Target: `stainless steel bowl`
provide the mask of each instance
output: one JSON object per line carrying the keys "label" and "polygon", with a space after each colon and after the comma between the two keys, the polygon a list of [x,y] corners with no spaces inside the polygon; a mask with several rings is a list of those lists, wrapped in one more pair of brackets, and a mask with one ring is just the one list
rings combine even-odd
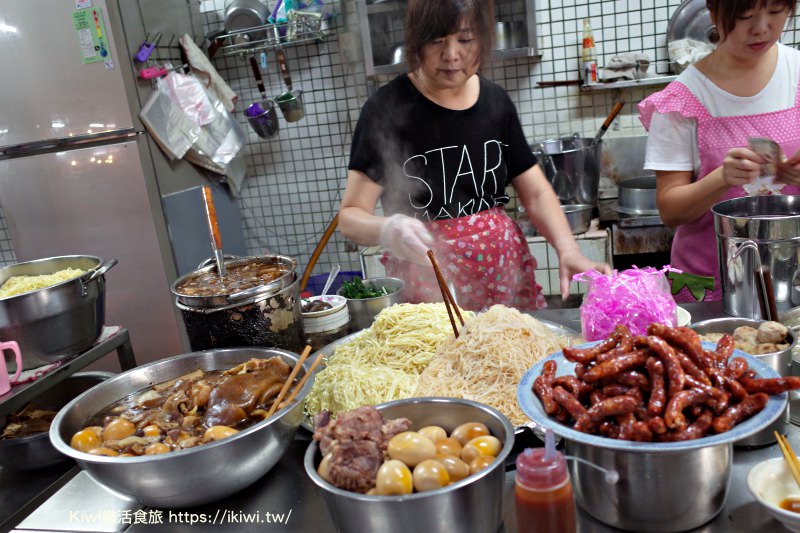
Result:
{"label": "stainless steel bowl", "polygon": [[656,215],[659,213],[656,201],[656,176],[639,176],[622,181],[618,185],[618,211],[625,214],[642,215]]}
{"label": "stainless steel bowl", "polygon": [[[684,442],[646,443],[612,439],[577,431],[546,415],[538,398],[532,391],[533,380],[540,375],[545,362],[550,359],[557,362],[557,375],[574,374],[574,363],[566,361],[560,351],[533,366],[523,377],[518,387],[517,398],[521,408],[535,422],[565,438],[567,453],[578,458],[569,465],[577,503],[588,513],[605,524],[621,529],[640,532],[686,531],[711,521],[723,509],[731,478],[733,454],[733,443],[751,436],[767,427],[784,414],[788,401],[787,393],[772,396],[762,411],[726,432]],[[778,377],[777,372],[754,357],[736,350],[734,356],[744,358],[759,377]],[[586,465],[583,461],[618,473],[618,481],[612,485],[605,481],[605,472]],[[713,343],[703,342],[703,348],[714,349]]]}
{"label": "stainless steel bowl", "polygon": [[[118,262],[114,259],[107,261],[95,256],[73,255],[47,258],[15,264],[0,268],[0,285],[13,276],[53,274],[68,267],[88,271],[84,275],[52,286],[13,296],[0,299],[0,339],[17,341],[21,352],[23,369],[35,368],[67,358],[82,352],[91,346],[101,333],[105,319],[105,273]],[[16,365],[10,362],[9,369],[15,369]]]}
{"label": "stainless steel bowl", "polygon": [[[368,288],[380,289],[380,287],[385,287],[390,294],[373,298],[353,299],[347,299],[347,304],[351,319],[351,329],[356,330],[364,329],[371,326],[376,315],[383,309],[395,304],[404,302],[403,291],[405,283],[402,279],[388,277],[380,277],[376,278],[363,279],[363,284]],[[337,292],[338,296],[342,294],[341,287]]]}
{"label": "stainless steel bowl", "polygon": [[502,521],[505,468],[504,463],[514,444],[514,429],[509,420],[498,411],[488,406],[468,400],[448,398],[414,398],[381,404],[375,407],[387,418],[407,417],[413,422],[412,428],[416,429],[429,425],[439,425],[449,432],[464,422],[483,422],[493,434],[503,442],[503,448],[491,465],[477,474],[441,489],[401,496],[369,496],[336,488],[322,479],[317,472],[317,465],[321,459],[316,441],[306,451],[304,462],[306,473],[320,489],[339,532],[367,532],[396,533],[446,531],[464,533],[497,531]]}
{"label": "stainless steel bowl", "polygon": [[[225,439],[193,448],[158,455],[127,458],[94,456],[74,449],[68,445],[72,435],[84,427],[87,421],[100,410],[125,396],[197,369],[213,370],[230,368],[253,357],[264,358],[279,356],[292,366],[299,360],[296,354],[281,350],[249,347],[201,351],[180,355],[132,369],[102,383],[73,400],[56,415],[50,430],[50,440],[58,451],[72,458],[95,480],[111,491],[136,500],[147,506],[162,508],[182,508],[216,501],[248,486],[266,474],[278,461],[290,445],[303,418],[303,401],[313,385],[313,378],[307,381],[292,404],[279,410],[274,416]],[[311,365],[308,361],[296,378],[301,378]]]}
{"label": "stainless steel bowl", "polygon": [[[51,443],[49,433],[45,432],[21,438],[0,440],[0,466],[12,470],[33,470],[42,469],[70,459],[55,449]],[[87,390],[115,375],[109,372],[94,371],[88,372],[76,373],[38,395],[34,401],[39,407],[47,410],[58,411],[73,399]],[[0,428],[5,427],[8,418],[3,416],[0,420]]]}
{"label": "stainless steel bowl", "polygon": [[562,209],[566,217],[573,234],[584,233],[589,229],[591,223],[594,206],[587,204],[574,204],[570,205],[562,205]]}
{"label": "stainless steel bowl", "polygon": [[[725,317],[697,322],[689,326],[700,335],[711,333],[728,333],[732,334],[735,329],[742,326],[748,326],[756,328],[764,321],[745,318]],[[788,376],[792,374],[792,354],[797,344],[797,334],[790,329],[788,335],[789,347],[783,350],[766,354],[757,355],[751,354],[755,358],[767,365],[781,376]],[[776,442],[774,432],[784,433],[791,419],[788,405],[784,415],[763,430],[734,443],[737,446],[748,447],[763,446]]]}

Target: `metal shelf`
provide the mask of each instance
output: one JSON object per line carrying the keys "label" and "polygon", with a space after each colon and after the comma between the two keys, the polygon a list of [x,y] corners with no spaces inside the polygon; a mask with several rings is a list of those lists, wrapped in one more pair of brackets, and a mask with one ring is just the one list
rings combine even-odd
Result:
{"label": "metal shelf", "polygon": [[229,56],[249,54],[256,52],[322,41],[334,33],[333,19],[324,20],[313,14],[306,14],[298,13],[291,21],[273,24],[269,24],[227,32],[215,37],[214,41],[223,43],[211,55]]}
{"label": "metal shelf", "polygon": [[597,91],[639,87],[664,85],[668,84],[676,79],[677,75],[665,75],[633,80],[628,80],[606,83],[600,83],[588,85],[585,84],[580,86],[581,91]]}

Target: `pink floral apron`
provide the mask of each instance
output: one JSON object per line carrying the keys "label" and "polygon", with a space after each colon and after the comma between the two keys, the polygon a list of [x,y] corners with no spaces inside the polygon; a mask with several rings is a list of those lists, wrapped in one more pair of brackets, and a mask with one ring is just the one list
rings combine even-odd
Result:
{"label": "pink floral apron", "polygon": [[[431,222],[427,225],[435,240],[434,251],[438,264],[460,307],[476,312],[495,304],[502,304],[523,311],[531,311],[546,307],[545,299],[535,279],[536,262],[530,253],[523,232],[506,214],[501,206],[469,216]],[[382,259],[388,275],[405,280],[404,298],[412,303],[442,301],[441,293],[432,268],[396,259],[387,253]]]}
{"label": "pink floral apron", "polygon": [[[731,148],[747,146],[749,137],[763,137],[772,139],[779,143],[788,158],[800,148],[800,108],[797,104],[800,100],[800,85],[795,100],[795,107],[763,114],[714,118],[686,86],[679,82],[673,82],[666,89],[649,97],[639,104],[642,122],[648,130],[653,112],[665,113],[676,112],[687,118],[694,118],[697,123],[697,136],[700,165],[697,181],[702,179],[722,164],[726,155]],[[685,273],[714,278],[714,289],[705,293],[704,301],[718,301],[722,299],[722,290],[713,215],[709,210],[697,220],[677,227],[671,250],[671,266],[680,269]],[[734,187],[726,191],[718,201],[747,196],[743,187]],[[674,298],[679,302],[697,301],[685,286]],[[800,194],[800,187],[787,185],[781,190],[782,194]]]}

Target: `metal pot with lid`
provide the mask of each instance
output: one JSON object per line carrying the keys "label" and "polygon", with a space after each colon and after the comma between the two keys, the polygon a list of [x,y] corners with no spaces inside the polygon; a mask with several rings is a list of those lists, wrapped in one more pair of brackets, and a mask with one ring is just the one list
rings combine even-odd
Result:
{"label": "metal pot with lid", "polygon": [[176,306],[180,309],[193,351],[242,346],[276,347],[296,352],[302,351],[304,343],[296,259],[281,255],[268,255],[225,259],[226,275],[220,278],[215,264],[208,265],[209,260],[200,265],[198,269],[183,276],[173,283],[171,289],[176,298]]}

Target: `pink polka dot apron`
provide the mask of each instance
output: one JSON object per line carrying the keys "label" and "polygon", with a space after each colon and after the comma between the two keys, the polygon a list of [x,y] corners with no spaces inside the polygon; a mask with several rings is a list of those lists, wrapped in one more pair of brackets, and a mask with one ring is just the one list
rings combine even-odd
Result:
{"label": "pink polka dot apron", "polygon": [[[781,145],[784,154],[791,157],[800,147],[800,86],[796,98],[796,104],[793,108],[755,115],[724,117],[713,117],[703,105],[686,86],[679,82],[673,82],[664,90],[651,96],[640,104],[639,108],[645,127],[649,129],[650,121],[654,111],[661,113],[677,112],[688,118],[694,118],[697,123],[697,137],[700,166],[697,180],[703,179],[712,171],[721,166],[727,153],[733,148],[747,146],[749,137],[763,137],[772,139]],[[671,265],[687,273],[714,278],[714,288],[705,292],[704,301],[718,301],[722,299],[722,289],[713,216],[710,210],[694,221],[680,226],[676,230],[671,251]],[[726,191],[718,202],[748,195],[742,187],[733,187]],[[677,302],[688,302],[697,301],[685,287],[674,296]],[[784,194],[800,194],[800,187],[786,185],[780,192]]]}
{"label": "pink polka dot apron", "polygon": [[[496,207],[473,215],[431,222],[427,226],[435,238],[434,251],[438,264],[460,307],[476,312],[495,304],[502,304],[523,311],[531,311],[546,307],[545,299],[535,279],[536,262],[530,253],[523,232],[505,213],[503,207]],[[412,303],[442,301],[441,293],[432,268],[396,259],[387,253],[382,260],[389,276],[398,277],[405,280],[404,298]]]}

